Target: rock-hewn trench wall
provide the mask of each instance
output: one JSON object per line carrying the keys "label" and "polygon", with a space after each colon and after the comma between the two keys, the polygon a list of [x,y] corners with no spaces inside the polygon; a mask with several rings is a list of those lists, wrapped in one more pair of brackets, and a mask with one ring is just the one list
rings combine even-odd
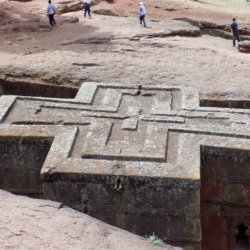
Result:
{"label": "rock-hewn trench wall", "polygon": [[11,81],[0,79],[0,96],[3,95],[12,95],[31,96],[35,96],[55,98],[73,98],[75,97],[77,93],[79,88],[75,87],[63,86],[58,86],[50,84],[45,84],[29,83],[21,81],[17,82],[16,82],[12,80]]}
{"label": "rock-hewn trench wall", "polygon": [[[108,223],[133,232],[142,236],[151,235],[153,231],[159,237],[164,240],[174,244],[183,245],[183,239],[189,240],[192,239],[200,240],[196,237],[200,234],[198,204],[200,192],[198,181],[193,181],[186,179],[175,179],[155,178],[135,176],[125,177],[121,176],[99,175],[85,175],[80,179],[72,180],[74,179],[67,180],[67,176],[57,176],[57,180],[48,180],[44,186],[46,198],[54,200],[60,200],[60,202]],[[198,246],[199,242],[187,242],[187,245]],[[167,231],[166,228],[172,229]]]}
{"label": "rock-hewn trench wall", "polygon": [[41,138],[33,137],[23,138],[18,136],[16,137],[0,137],[0,189],[4,189],[12,192],[18,194],[26,195],[34,197],[43,197],[43,189],[42,182],[40,176],[41,169],[43,165],[50,148],[52,142],[52,138]]}
{"label": "rock-hewn trench wall", "polygon": [[249,249],[249,237],[247,231],[241,235],[238,229],[239,225],[250,225],[250,217],[249,213],[250,209],[250,183],[249,179],[250,173],[250,152],[243,150],[219,148],[214,148],[204,147],[202,149],[201,164],[201,207],[202,241],[202,250],[217,249],[219,245],[221,249]]}

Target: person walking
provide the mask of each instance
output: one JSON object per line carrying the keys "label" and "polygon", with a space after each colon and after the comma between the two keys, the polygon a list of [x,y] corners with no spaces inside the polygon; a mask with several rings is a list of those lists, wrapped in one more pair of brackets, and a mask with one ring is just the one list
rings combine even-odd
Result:
{"label": "person walking", "polygon": [[91,12],[90,8],[91,0],[84,0],[84,16],[86,19],[87,12],[90,19],[91,17],[90,11]]}
{"label": "person walking", "polygon": [[140,7],[139,8],[140,14],[139,21],[140,19],[140,24],[143,24],[145,28],[146,27],[147,27],[145,19],[146,15],[146,8],[144,4],[142,3],[144,2],[140,2]]}
{"label": "person walking", "polygon": [[240,41],[238,26],[236,19],[237,18],[233,18],[233,23],[231,24],[231,28],[233,35],[233,47],[235,47],[236,43],[236,39],[239,43]]}
{"label": "person walking", "polygon": [[55,8],[54,4],[52,4],[51,0],[48,1],[47,13],[49,18],[49,22],[52,27],[56,25],[56,22],[54,18],[55,12]]}

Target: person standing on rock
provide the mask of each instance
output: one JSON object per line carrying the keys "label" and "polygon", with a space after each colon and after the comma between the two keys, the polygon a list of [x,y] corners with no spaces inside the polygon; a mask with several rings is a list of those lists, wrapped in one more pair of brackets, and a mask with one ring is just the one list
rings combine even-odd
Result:
{"label": "person standing on rock", "polygon": [[233,23],[231,24],[231,28],[233,35],[233,47],[235,47],[236,43],[236,39],[239,43],[240,41],[239,34],[238,25],[236,19],[237,18],[233,18]]}
{"label": "person standing on rock", "polygon": [[55,12],[55,8],[54,4],[52,4],[51,0],[48,1],[47,13],[49,18],[49,22],[52,27],[56,25],[55,19],[54,18]]}
{"label": "person standing on rock", "polygon": [[142,3],[144,2],[140,2],[140,7],[139,8],[140,14],[139,21],[140,19],[140,24],[143,24],[145,28],[146,27],[147,27],[145,19],[146,15],[146,8],[144,4]]}
{"label": "person standing on rock", "polygon": [[90,8],[91,0],[84,0],[84,15],[85,19],[88,12],[89,19],[90,18],[91,18],[90,12],[91,12]]}

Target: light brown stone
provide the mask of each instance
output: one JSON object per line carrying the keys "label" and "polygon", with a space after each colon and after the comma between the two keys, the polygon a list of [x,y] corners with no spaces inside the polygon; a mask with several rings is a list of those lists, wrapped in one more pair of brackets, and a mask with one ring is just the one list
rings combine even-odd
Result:
{"label": "light brown stone", "polygon": [[[190,88],[151,86],[142,86],[114,84],[88,83],[82,85],[75,99],[61,99],[11,96],[2,96],[0,100],[1,110],[0,136],[1,140],[1,187],[10,191],[40,197],[43,193],[45,198],[57,201],[109,223],[141,235],[147,235],[153,232],[165,241],[189,249],[198,249],[205,247],[216,247],[230,249],[236,242],[231,233],[242,223],[248,224],[249,218],[247,214],[248,209],[240,209],[243,205],[248,208],[250,202],[248,178],[248,170],[250,142],[250,126],[249,100],[236,100],[234,109],[226,106],[230,103],[225,102],[223,107],[214,100],[209,98],[204,101],[194,89]],[[34,166],[33,158],[45,162]],[[227,213],[217,214],[215,219],[214,211],[220,209]],[[32,145],[30,149],[34,155],[28,155],[28,144]],[[24,175],[25,165],[32,171]],[[41,174],[41,182],[33,180]],[[7,161],[8,157],[12,157],[12,161],[18,159],[13,163]],[[217,233],[208,234],[211,229]],[[214,223],[204,223],[212,219]],[[221,241],[224,236],[227,240]],[[28,178],[17,178],[24,176]]]}

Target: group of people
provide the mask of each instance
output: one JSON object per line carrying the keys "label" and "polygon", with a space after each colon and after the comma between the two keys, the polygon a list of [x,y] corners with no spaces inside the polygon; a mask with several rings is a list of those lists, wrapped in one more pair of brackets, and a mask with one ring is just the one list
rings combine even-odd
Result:
{"label": "group of people", "polygon": [[[55,22],[54,16],[56,12],[55,6],[52,2],[51,0],[48,0],[47,14],[49,19],[49,22],[52,27],[56,25],[56,20]],[[84,15],[85,19],[88,13],[89,18],[91,18],[90,9],[91,0],[84,0]]]}
{"label": "group of people", "polygon": [[[234,19],[233,17],[232,23],[230,27],[231,27],[231,30],[233,34],[233,47],[237,46],[236,45],[236,41],[240,42],[239,31],[238,24],[235,17]],[[146,8],[144,4],[142,3],[144,2],[140,2],[140,14],[139,21],[140,19],[140,24],[143,24],[145,28],[146,26],[147,28],[146,19],[145,21],[146,13]]]}
{"label": "group of people", "polygon": [[[56,25],[56,20],[55,22],[54,16],[56,11],[55,6],[52,2],[51,0],[48,0],[47,14],[49,19],[49,22],[52,27]],[[140,13],[139,21],[140,19],[140,24],[143,24],[145,28],[146,27],[147,27],[145,19],[146,15],[146,8],[142,1],[141,3],[140,1],[140,5],[139,9]],[[91,4],[91,0],[83,0],[84,4],[84,17],[86,18],[87,14],[91,19],[91,12],[90,8]]]}
{"label": "group of people", "polygon": [[[235,17],[234,19],[233,17],[232,23],[230,27],[231,27],[231,30],[233,34],[233,47],[237,46],[236,45],[236,41],[240,42],[239,31],[238,24]],[[140,19],[140,24],[143,24],[145,28],[146,26],[147,28],[146,19],[145,21],[146,13],[146,8],[144,4],[142,3],[144,2],[140,2],[140,14],[139,21]]]}
{"label": "group of people", "polygon": [[[47,15],[48,13],[49,22],[52,27],[56,25],[56,22],[54,18],[55,12],[55,6],[56,5],[52,4],[51,0],[48,0]],[[236,44],[236,41],[240,42],[239,31],[238,25],[236,19],[237,18],[233,18],[233,23],[232,21],[231,27],[230,25],[233,35],[233,45],[235,48]],[[146,19],[146,15],[147,13],[146,8],[143,2],[140,2],[139,7],[139,12],[140,14],[139,18],[140,24],[144,26],[145,27],[147,27]],[[84,2],[84,15],[85,19],[88,13],[89,18],[91,18],[91,12],[90,8],[91,4],[91,0],[83,0]]]}
{"label": "group of people", "polygon": [[[238,24],[235,17],[234,19],[233,17],[232,23],[230,27],[231,27],[231,30],[233,34],[233,47],[237,46],[236,45],[236,41],[240,42],[239,31]],[[143,24],[145,28],[146,26],[147,28],[146,20],[145,22],[146,12],[146,8],[144,4],[142,3],[144,2],[140,2],[140,14],[139,21],[140,19],[140,24]]]}

